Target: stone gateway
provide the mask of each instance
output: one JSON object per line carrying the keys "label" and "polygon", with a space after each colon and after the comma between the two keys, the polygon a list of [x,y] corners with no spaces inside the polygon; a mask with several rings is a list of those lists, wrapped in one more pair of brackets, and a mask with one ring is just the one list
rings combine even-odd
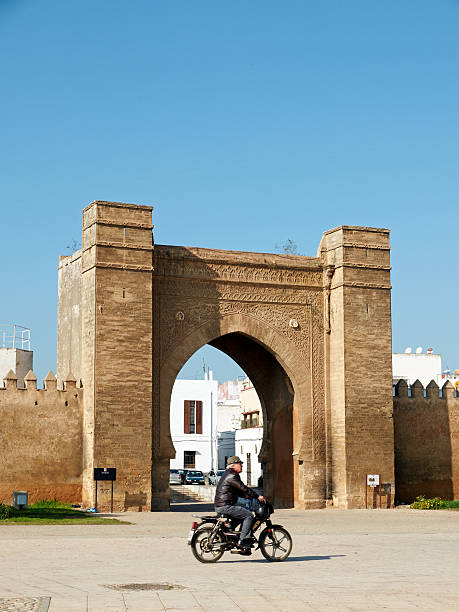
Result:
{"label": "stone gateway", "polygon": [[[83,210],[82,250],[59,261],[58,353],[58,380],[78,381],[70,412],[73,449],[80,447],[80,455],[73,458],[71,473],[63,473],[67,492],[79,487],[84,505],[94,505],[93,467],[115,467],[117,471],[114,494],[114,510],[167,510],[169,506],[169,463],[174,454],[169,425],[170,396],[175,378],[188,358],[207,343],[228,354],[244,369],[256,388],[264,414],[264,439],[260,454],[264,475],[264,493],[280,507],[319,508],[332,504],[341,508],[363,507],[366,499],[366,474],[380,474],[385,489],[384,506],[394,504],[394,440],[391,359],[391,305],[389,229],[343,226],[324,232],[315,257],[230,251],[153,244],[152,207],[96,200]],[[18,488],[28,487],[23,465],[20,479],[6,478]],[[29,390],[14,390],[16,405],[27,402]],[[98,494],[100,507],[109,508],[109,495]],[[11,383],[0,394],[1,405],[13,391]],[[36,391],[45,405],[47,390]],[[65,424],[60,422],[54,433],[60,436]],[[81,474],[75,474],[75,461],[80,461]],[[55,495],[62,498],[64,489],[56,487]],[[52,479],[46,475],[43,482],[48,486]]]}
{"label": "stone gateway", "polygon": [[324,507],[330,499],[337,507],[361,507],[365,497],[365,473],[377,473],[394,489],[393,407],[391,369],[390,270],[389,230],[343,226],[324,233],[316,257],[240,252],[153,244],[151,207],[96,200],[83,211],[83,238],[81,251],[59,260],[58,379],[71,373],[82,382],[84,394],[82,496],[86,506],[94,501],[93,467],[116,466],[115,509],[165,510],[169,508],[169,463],[174,454],[169,425],[170,396],[176,376],[191,354],[207,343],[228,354],[245,370],[258,392],[264,413],[265,431],[259,460],[263,463],[265,494],[279,505],[306,508]]}

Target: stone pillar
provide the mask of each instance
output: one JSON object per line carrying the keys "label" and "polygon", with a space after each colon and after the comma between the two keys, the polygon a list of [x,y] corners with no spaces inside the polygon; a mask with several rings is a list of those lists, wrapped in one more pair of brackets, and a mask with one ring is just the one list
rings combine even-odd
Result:
{"label": "stone pillar", "polygon": [[[84,430],[83,501],[86,505],[94,505],[93,467],[116,467],[117,479],[114,489],[114,506],[115,510],[150,510],[151,494],[152,422],[151,416],[152,394],[152,207],[100,201],[95,201],[83,210],[81,323],[82,327],[81,360],[81,376],[85,392],[84,413]],[[110,500],[110,483],[99,483],[99,508],[107,510]]]}
{"label": "stone pillar", "polygon": [[327,410],[329,417],[328,430],[330,435],[332,496],[334,505],[344,508],[363,507],[365,502],[365,473],[381,474],[382,481],[391,485],[392,501],[394,497],[394,461],[391,344],[390,257],[389,230],[363,227],[341,226],[324,234],[320,249],[321,260],[329,273],[330,283],[326,298],[326,341],[328,348]]}

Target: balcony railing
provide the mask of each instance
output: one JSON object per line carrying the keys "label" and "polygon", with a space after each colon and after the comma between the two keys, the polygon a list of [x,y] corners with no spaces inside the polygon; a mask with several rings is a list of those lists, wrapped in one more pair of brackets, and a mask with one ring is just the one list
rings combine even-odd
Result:
{"label": "balcony railing", "polygon": [[30,351],[31,335],[31,329],[15,324],[9,324],[1,325],[0,323],[0,346],[3,348],[14,348]]}

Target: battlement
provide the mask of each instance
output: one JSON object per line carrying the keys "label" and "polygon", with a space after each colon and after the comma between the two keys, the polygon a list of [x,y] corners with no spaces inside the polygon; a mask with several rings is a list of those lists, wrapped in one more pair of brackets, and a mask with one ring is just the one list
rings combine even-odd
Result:
{"label": "battlement", "polygon": [[459,499],[459,396],[452,383],[448,381],[440,388],[433,379],[426,387],[417,379],[410,387],[404,379],[395,384],[393,401],[395,465],[398,500],[410,503],[418,495],[422,494],[432,497],[439,496],[445,499]]}
{"label": "battlement", "polygon": [[394,399],[416,399],[420,398],[431,399],[459,399],[459,390],[455,389],[455,388],[450,381],[446,381],[444,385],[440,388],[433,379],[425,388],[419,380],[416,380],[410,387],[405,380],[400,380],[394,387]]}
{"label": "battlement", "polygon": [[3,386],[0,386],[0,406],[4,397],[2,397],[13,393],[17,393],[24,397],[29,392],[41,394],[48,392],[54,392],[63,393],[75,391],[74,397],[77,399],[82,391],[82,383],[75,378],[72,373],[68,373],[64,380],[59,381],[51,370],[47,374],[43,381],[44,389],[37,389],[37,378],[31,369],[24,378],[25,388],[18,387],[18,378],[14,371],[10,370],[3,379]]}
{"label": "battlement", "polygon": [[37,378],[31,369],[24,378],[26,389],[18,387],[18,377],[11,369],[4,378],[5,386],[0,389],[0,413],[2,424],[0,431],[0,502],[10,503],[12,490],[28,490],[31,503],[40,499],[50,499],[54,498],[72,503],[81,501],[82,468],[83,464],[82,454],[83,390],[71,373],[59,382],[51,370],[45,378],[43,389],[37,389]]}

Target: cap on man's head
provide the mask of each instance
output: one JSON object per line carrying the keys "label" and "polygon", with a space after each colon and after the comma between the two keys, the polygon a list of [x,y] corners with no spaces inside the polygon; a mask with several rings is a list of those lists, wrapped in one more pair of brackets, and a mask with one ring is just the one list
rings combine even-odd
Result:
{"label": "cap on man's head", "polygon": [[232,456],[228,458],[226,464],[228,466],[233,464],[240,463],[242,464],[244,462],[237,456]]}

